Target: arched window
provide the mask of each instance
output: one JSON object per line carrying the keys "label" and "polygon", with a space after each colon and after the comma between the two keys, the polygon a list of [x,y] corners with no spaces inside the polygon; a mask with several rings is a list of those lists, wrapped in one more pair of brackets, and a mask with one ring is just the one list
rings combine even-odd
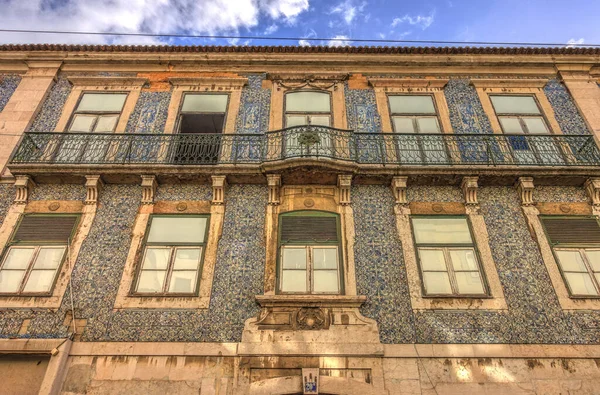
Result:
{"label": "arched window", "polygon": [[343,294],[343,289],[341,256],[340,247],[341,243],[339,218],[338,214],[318,211],[297,211],[281,214],[279,220],[279,249],[278,272],[278,293],[313,294]]}

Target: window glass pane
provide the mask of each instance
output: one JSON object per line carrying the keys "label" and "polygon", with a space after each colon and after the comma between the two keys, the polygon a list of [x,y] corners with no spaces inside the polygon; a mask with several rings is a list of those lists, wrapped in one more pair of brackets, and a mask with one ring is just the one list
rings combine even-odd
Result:
{"label": "window glass pane", "polygon": [[185,217],[174,216],[170,217],[153,217],[147,242],[174,243],[202,243],[204,242],[207,219],[206,217]]}
{"label": "window glass pane", "polygon": [[141,271],[138,284],[137,292],[146,293],[151,293],[162,292],[165,279],[166,271]]}
{"label": "window glass pane", "polygon": [[480,275],[478,272],[455,272],[455,275],[459,294],[484,294],[484,290]]}
{"label": "window glass pane", "polygon": [[587,256],[593,271],[598,272],[600,272],[600,250],[586,250],[586,254]]}
{"label": "window glass pane", "polygon": [[153,269],[166,270],[168,263],[170,255],[171,249],[167,248],[147,248],[144,261],[142,268],[145,269]]}
{"label": "window glass pane", "polygon": [[421,261],[420,260],[422,270],[427,271],[447,271],[444,255],[442,250],[423,249],[419,249],[419,254]]}
{"label": "window glass pane", "polygon": [[416,133],[416,132],[412,118],[404,117],[393,117],[394,129],[395,133]]}
{"label": "window glass pane", "polygon": [[33,270],[30,274],[25,286],[22,292],[49,292],[52,286],[53,280],[54,280],[55,270]]}
{"label": "window glass pane", "polygon": [[479,271],[475,255],[475,251],[473,249],[469,249],[453,250],[455,249],[449,251],[451,260],[455,271]]}
{"label": "window glass pane", "polygon": [[306,277],[306,271],[302,270],[283,270],[282,277],[282,283],[281,287],[283,292],[307,292]]}
{"label": "window glass pane", "polygon": [[413,224],[416,243],[447,244],[457,243],[468,244],[472,242],[468,225],[465,218],[413,218]]}
{"label": "window glass pane", "polygon": [[196,286],[196,281],[197,271],[172,271],[168,292],[173,293],[194,293]]}
{"label": "window glass pane", "polygon": [[570,287],[571,291],[573,295],[597,295],[597,291],[596,291],[591,278],[588,273],[563,273]]}
{"label": "window glass pane", "polygon": [[286,94],[285,98],[286,102],[286,111],[303,112],[330,112],[330,94],[323,92],[313,92],[307,91],[305,92],[295,92]]}
{"label": "window glass pane", "polygon": [[306,263],[307,259],[306,254],[306,248],[283,248],[282,265],[284,269],[306,269]]}
{"label": "window glass pane", "polygon": [[4,293],[17,292],[25,274],[25,270],[2,270],[0,273],[0,293]]}
{"label": "window glass pane", "polygon": [[69,130],[73,132],[90,132],[97,116],[79,115],[75,115],[72,122]]}
{"label": "window glass pane", "polygon": [[308,121],[306,116],[299,116],[293,115],[295,116],[288,115],[286,118],[286,127],[290,127],[306,125],[308,124]]}
{"label": "window glass pane", "polygon": [[338,284],[338,274],[337,270],[319,270],[314,272],[314,292],[319,293],[335,293],[339,291]]}
{"label": "window glass pane", "polygon": [[432,96],[425,96],[415,95],[411,96],[405,95],[400,96],[389,96],[390,109],[392,113],[397,114],[436,114]]}
{"label": "window glass pane", "polygon": [[428,117],[426,118],[417,118],[417,122],[419,127],[419,132],[422,133],[440,133],[440,131],[438,123],[437,118],[432,117]]}
{"label": "window glass pane", "polygon": [[524,132],[523,128],[522,127],[518,118],[503,117],[499,117],[499,120],[501,124],[503,132],[509,134],[523,134]]}
{"label": "window glass pane", "polygon": [[563,271],[572,272],[587,272],[587,269],[581,256],[578,250],[556,250],[556,254],[562,267]]}
{"label": "window glass pane", "polygon": [[426,294],[452,294],[448,273],[444,272],[424,272],[423,275],[424,285]]}
{"label": "window glass pane", "polygon": [[29,263],[35,250],[34,248],[11,248],[8,252],[2,269],[27,269]]}
{"label": "window glass pane", "polygon": [[525,123],[527,127],[529,133],[534,134],[548,134],[549,132],[546,126],[546,124],[543,118],[539,117],[532,118],[526,117],[528,118],[522,118]]}
{"label": "window glass pane", "polygon": [[338,266],[337,259],[337,248],[313,248],[314,269],[333,269],[337,270]]}
{"label": "window glass pane", "polygon": [[115,128],[117,123],[118,117],[117,115],[110,115],[108,116],[100,116],[96,125],[94,131],[99,133],[104,132],[112,132]]}
{"label": "window glass pane", "polygon": [[183,249],[180,248],[176,250],[176,254],[173,268],[175,270],[190,269],[197,270],[199,266],[199,263],[201,255],[201,249],[191,249],[187,248]]}
{"label": "window glass pane", "polygon": [[322,126],[330,126],[330,117],[328,116],[310,116],[310,123],[311,125]]}
{"label": "window glass pane", "polygon": [[54,247],[50,248],[46,247],[44,248],[40,248],[38,255],[34,264],[34,269],[56,269],[60,264],[66,247]]}
{"label": "window glass pane", "polygon": [[181,112],[195,112],[218,113],[225,113],[227,107],[228,95],[214,94],[185,94]]}
{"label": "window glass pane", "polygon": [[498,95],[490,96],[491,101],[497,114],[540,114],[540,111],[533,97],[531,96],[518,96]]}
{"label": "window glass pane", "polygon": [[114,94],[85,93],[82,98],[77,108],[78,112],[92,111],[105,112],[120,112],[124,104],[127,94],[122,93]]}

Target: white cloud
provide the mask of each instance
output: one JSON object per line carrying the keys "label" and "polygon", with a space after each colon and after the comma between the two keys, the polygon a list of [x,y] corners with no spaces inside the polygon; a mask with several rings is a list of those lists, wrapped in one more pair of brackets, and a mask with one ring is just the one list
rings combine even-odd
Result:
{"label": "white cloud", "polygon": [[[191,34],[236,34],[239,30],[253,28],[266,19],[271,21],[293,23],[301,14],[309,10],[309,0],[87,0],[65,1],[31,0],[0,0],[2,11],[0,15],[0,26],[5,29],[56,30],[88,31],[93,32],[159,33],[172,34],[185,32]],[[166,43],[170,40],[148,37],[131,37],[67,35],[5,33],[0,36],[0,43],[37,43],[42,42],[65,43],[128,43],[149,44]]]}
{"label": "white cloud", "polygon": [[301,46],[311,46],[310,42],[306,40],[302,39],[298,41],[298,45]]}
{"label": "white cloud", "polygon": [[265,35],[269,35],[275,33],[278,29],[279,28],[277,24],[272,24],[265,29],[264,34]]}
{"label": "white cloud", "polygon": [[344,35],[337,35],[327,42],[326,45],[330,47],[342,47],[351,45],[352,41],[349,41],[349,37],[348,37]]}
{"label": "white cloud", "polygon": [[567,43],[567,47],[573,47],[583,45],[585,41],[584,38],[575,39],[571,38]]}
{"label": "white cloud", "polygon": [[392,29],[393,28],[403,23],[407,23],[411,25],[415,25],[420,27],[424,30],[426,29],[434,22],[435,10],[433,10],[429,15],[425,16],[423,15],[411,16],[407,14],[400,18],[401,17],[394,18],[391,24]]}
{"label": "white cloud", "polygon": [[358,4],[353,0],[344,0],[330,9],[329,14],[339,14],[344,20],[346,24],[350,25],[355,19],[364,9],[367,4],[366,0]]}

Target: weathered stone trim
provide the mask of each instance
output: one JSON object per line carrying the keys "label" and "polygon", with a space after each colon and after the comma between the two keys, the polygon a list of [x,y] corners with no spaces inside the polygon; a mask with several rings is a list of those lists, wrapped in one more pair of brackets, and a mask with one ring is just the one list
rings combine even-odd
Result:
{"label": "weathered stone trim", "polygon": [[471,80],[472,85],[477,88],[542,88],[548,83],[548,79],[541,78],[519,79],[505,79],[507,78],[499,79],[496,78],[492,79],[482,78],[479,78]]}

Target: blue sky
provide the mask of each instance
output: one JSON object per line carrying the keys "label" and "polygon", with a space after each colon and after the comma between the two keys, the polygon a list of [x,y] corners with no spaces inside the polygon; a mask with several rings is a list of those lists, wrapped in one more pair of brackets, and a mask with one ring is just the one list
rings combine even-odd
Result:
{"label": "blue sky", "polygon": [[[600,0],[572,0],[567,2],[559,0],[361,0],[100,0],[0,0],[0,27],[7,29],[65,30],[71,31],[177,33],[274,37],[299,37],[295,41],[211,39],[174,39],[150,37],[117,37],[23,34],[0,32],[0,43],[84,43],[248,45],[365,45],[351,39],[436,40],[454,41],[533,42],[557,43],[600,44],[600,25],[597,17],[600,13]],[[342,39],[336,42],[308,40],[316,37]]]}

